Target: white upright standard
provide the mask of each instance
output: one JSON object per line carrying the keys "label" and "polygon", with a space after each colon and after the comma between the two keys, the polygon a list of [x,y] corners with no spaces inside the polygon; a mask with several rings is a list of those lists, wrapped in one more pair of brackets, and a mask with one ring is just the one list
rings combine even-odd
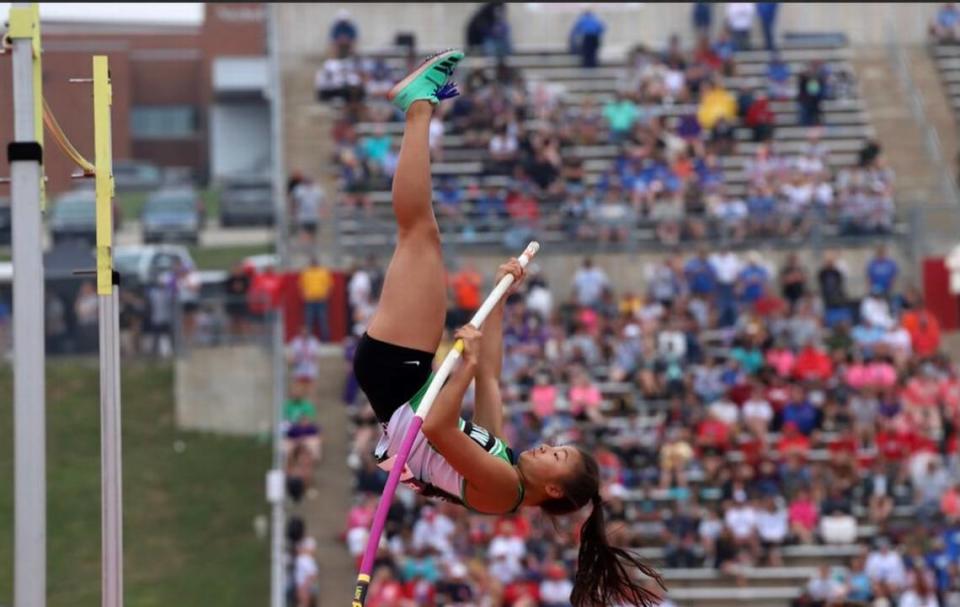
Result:
{"label": "white upright standard", "polygon": [[45,407],[44,283],[40,189],[42,176],[40,157],[28,159],[30,149],[39,150],[36,134],[37,123],[34,75],[33,39],[30,32],[23,31],[24,23],[33,22],[32,28],[38,27],[36,20],[24,20],[25,13],[34,9],[29,3],[14,3],[11,12],[11,32],[14,115],[14,142],[9,147],[12,208],[13,297],[14,381],[14,545],[14,607],[41,607],[45,606],[46,568]]}

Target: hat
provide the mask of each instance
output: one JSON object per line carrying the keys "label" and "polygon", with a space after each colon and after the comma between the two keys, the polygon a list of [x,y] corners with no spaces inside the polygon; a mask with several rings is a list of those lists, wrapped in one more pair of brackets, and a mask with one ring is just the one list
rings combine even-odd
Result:
{"label": "hat", "polygon": [[463,563],[459,561],[454,561],[450,566],[449,570],[449,574],[451,578],[462,578],[466,577],[468,572],[467,567]]}
{"label": "hat", "polygon": [[610,498],[622,499],[626,496],[627,492],[626,488],[622,484],[618,483],[614,483],[608,487],[608,494]]}

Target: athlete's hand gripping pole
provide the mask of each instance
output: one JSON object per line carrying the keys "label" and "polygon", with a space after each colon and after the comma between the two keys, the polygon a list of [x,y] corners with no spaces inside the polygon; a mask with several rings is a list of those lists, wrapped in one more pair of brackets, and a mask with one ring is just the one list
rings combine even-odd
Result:
{"label": "athlete's hand gripping pole", "polygon": [[[432,407],[437,395],[459,359],[463,349],[463,341],[458,339],[435,374],[419,406],[397,454],[375,514],[360,569],[351,607],[363,607],[372,572],[375,557],[391,503],[413,444],[426,416]],[[479,329],[486,318],[514,282],[514,275],[508,274],[501,279],[474,315],[469,324]],[[539,243],[534,241],[529,244],[518,260],[524,269],[539,250]]]}

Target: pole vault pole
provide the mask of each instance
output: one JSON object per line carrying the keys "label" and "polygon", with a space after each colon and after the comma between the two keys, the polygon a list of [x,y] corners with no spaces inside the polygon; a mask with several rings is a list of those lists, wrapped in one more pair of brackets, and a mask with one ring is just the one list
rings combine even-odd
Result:
{"label": "pole vault pole", "polygon": [[114,190],[112,167],[111,117],[112,91],[107,56],[94,56],[92,62],[95,148],[96,236],[97,290],[99,298],[99,348],[101,417],[102,599],[102,607],[123,607],[122,478],[119,318],[119,274],[113,271],[112,256],[112,201]]}
{"label": "pole vault pole", "polygon": [[[285,483],[283,467],[283,450],[282,413],[286,387],[284,352],[284,319],[282,301],[274,310],[272,328],[273,408],[272,412],[273,456],[272,468],[267,474],[267,498],[271,506],[271,607],[283,607],[285,600],[284,556],[285,522],[284,500],[285,496]],[[286,194],[282,142],[282,90],[278,27],[278,5],[266,3],[268,33],[270,119],[271,129],[272,189],[275,213],[275,250],[278,273],[283,273],[288,265]]]}
{"label": "pole vault pole", "polygon": [[46,599],[46,535],[45,414],[44,275],[42,256],[41,194],[42,182],[42,114],[41,105],[39,12],[37,4],[15,3],[10,11],[8,35],[12,48],[14,139],[7,147],[11,181],[12,219],[14,342],[14,519],[15,523],[14,590],[14,607],[44,607]]}

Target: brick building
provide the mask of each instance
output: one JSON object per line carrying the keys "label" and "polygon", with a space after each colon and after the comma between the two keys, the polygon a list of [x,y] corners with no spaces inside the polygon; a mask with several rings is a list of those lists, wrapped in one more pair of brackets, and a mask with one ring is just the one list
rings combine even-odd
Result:
{"label": "brick building", "polygon": [[[166,25],[66,22],[42,22],[44,96],[71,141],[88,159],[93,157],[92,91],[89,84],[71,84],[68,79],[91,76],[91,56],[105,53],[109,58],[114,92],[112,117],[114,158],[149,161],[163,167],[188,167],[203,181],[238,172],[266,171],[269,165],[269,107],[264,93],[268,82],[266,51],[266,10],[262,4],[236,3],[207,3],[201,25]],[[12,138],[12,102],[10,54],[0,55],[0,141],[7,142]],[[46,172],[52,194],[70,188],[72,164],[47,136]]]}

